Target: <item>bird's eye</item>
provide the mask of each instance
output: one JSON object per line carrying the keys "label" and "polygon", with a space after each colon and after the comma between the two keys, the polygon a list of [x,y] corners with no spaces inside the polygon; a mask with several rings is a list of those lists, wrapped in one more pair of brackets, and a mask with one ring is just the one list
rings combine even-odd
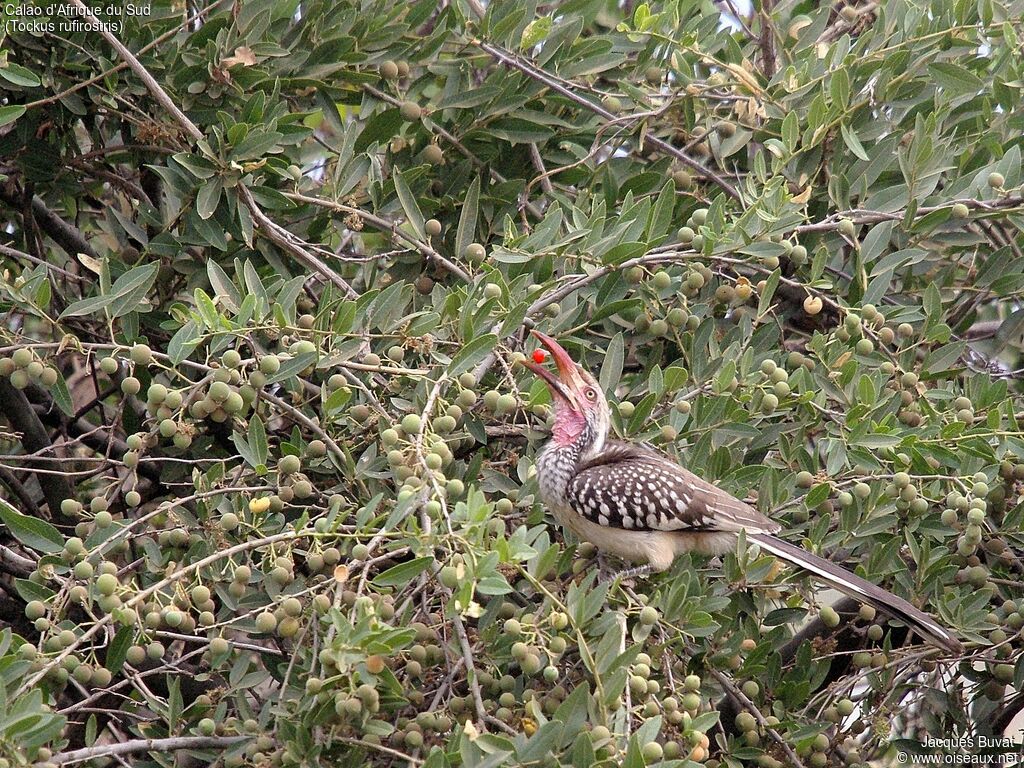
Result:
{"label": "bird's eye", "polygon": [[585,391],[585,395],[588,400],[593,401],[596,399],[597,395],[595,389],[589,388]]}

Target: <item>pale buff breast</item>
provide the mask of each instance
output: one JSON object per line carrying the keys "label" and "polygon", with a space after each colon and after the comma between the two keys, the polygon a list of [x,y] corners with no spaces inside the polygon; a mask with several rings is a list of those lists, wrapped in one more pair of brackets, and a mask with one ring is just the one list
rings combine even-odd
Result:
{"label": "pale buff breast", "polygon": [[594,544],[599,550],[638,564],[649,564],[655,571],[663,571],[669,568],[676,556],[690,552],[706,555],[719,555],[733,550],[735,546],[735,535],[728,532],[711,532],[707,533],[624,530],[594,523],[565,508],[556,507],[551,510],[559,524],[571,531],[580,539]]}

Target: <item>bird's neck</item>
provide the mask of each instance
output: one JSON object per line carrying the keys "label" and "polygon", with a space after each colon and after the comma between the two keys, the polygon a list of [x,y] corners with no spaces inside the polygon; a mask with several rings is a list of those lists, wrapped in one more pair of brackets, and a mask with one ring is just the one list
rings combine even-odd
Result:
{"label": "bird's neck", "polygon": [[537,475],[541,497],[547,505],[555,507],[564,505],[566,499],[568,486],[577,472],[581,459],[582,446],[577,442],[563,444],[552,438],[543,448],[537,459]]}
{"label": "bird's neck", "polygon": [[548,503],[560,503],[565,500],[568,485],[577,473],[580,465],[596,456],[602,448],[604,441],[602,435],[594,435],[588,424],[577,439],[568,442],[560,440],[557,435],[548,442],[537,459],[538,476],[542,495]]}

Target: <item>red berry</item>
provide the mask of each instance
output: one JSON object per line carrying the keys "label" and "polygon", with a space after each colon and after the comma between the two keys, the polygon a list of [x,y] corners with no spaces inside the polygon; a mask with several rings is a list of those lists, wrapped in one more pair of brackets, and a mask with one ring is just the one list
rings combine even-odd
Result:
{"label": "red berry", "polygon": [[544,362],[546,358],[546,353],[541,349],[537,349],[532,352],[533,361],[538,364],[540,364]]}

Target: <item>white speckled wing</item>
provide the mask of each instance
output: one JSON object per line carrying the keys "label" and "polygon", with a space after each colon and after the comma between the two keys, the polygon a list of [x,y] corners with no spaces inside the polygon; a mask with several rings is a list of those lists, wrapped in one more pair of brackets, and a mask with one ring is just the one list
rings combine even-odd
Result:
{"label": "white speckled wing", "polygon": [[567,489],[567,501],[578,514],[599,525],[626,530],[680,532],[737,532],[742,529],[754,532],[773,533],[781,527],[750,506],[715,487],[652,449],[620,442],[609,442],[598,457],[583,463]]}

